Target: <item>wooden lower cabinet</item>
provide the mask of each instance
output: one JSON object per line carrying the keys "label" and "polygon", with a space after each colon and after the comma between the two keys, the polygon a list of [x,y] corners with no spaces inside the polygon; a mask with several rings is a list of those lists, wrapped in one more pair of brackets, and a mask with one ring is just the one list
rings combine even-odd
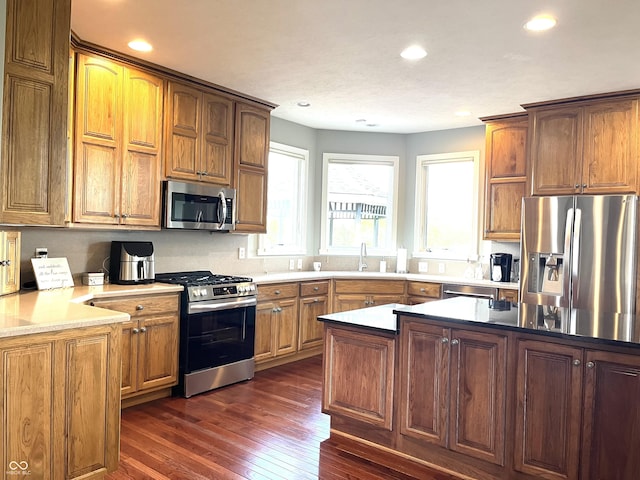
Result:
{"label": "wooden lower cabinet", "polygon": [[395,356],[395,335],[369,334],[361,330],[327,326],[325,332],[325,345],[323,363],[324,377],[326,381],[323,385],[322,407],[323,413],[335,414],[357,420],[371,426],[391,431],[393,426]]}
{"label": "wooden lower cabinet", "polygon": [[582,365],[583,352],[581,348],[528,339],[517,341],[516,414],[514,452],[514,470],[550,480],[561,479],[578,479],[579,465],[581,408],[583,372]]}
{"label": "wooden lower cabinet", "polygon": [[438,283],[410,281],[407,282],[407,304],[412,305],[423,303],[440,299],[442,295],[442,285]]}
{"label": "wooden lower cabinet", "polygon": [[403,303],[406,297],[405,292],[405,280],[334,280],[334,312],[339,312],[392,303]]}
{"label": "wooden lower cabinet", "polygon": [[131,317],[130,321],[122,324],[122,375],[121,392],[123,400],[163,389],[167,389],[177,384],[178,376],[179,294],[165,294],[123,298],[94,299],[89,304],[98,307],[128,313]]}
{"label": "wooden lower cabinet", "polygon": [[260,363],[284,355],[296,353],[298,345],[298,283],[293,283],[263,285],[258,287],[258,303],[256,313],[255,362]]}
{"label": "wooden lower cabinet", "polygon": [[0,451],[0,461],[8,474],[14,472],[33,478],[46,479],[102,479],[106,473],[117,469],[119,456],[120,374],[120,324],[0,339],[0,388],[4,394],[0,407],[2,447]]}
{"label": "wooden lower cabinet", "polygon": [[298,350],[303,350],[322,347],[323,342],[323,323],[316,318],[329,312],[329,281],[308,282],[304,282],[300,284],[299,316],[299,327]]}
{"label": "wooden lower cabinet", "polygon": [[400,381],[400,434],[408,436],[499,465],[504,465],[505,445],[504,433],[505,421],[507,340],[505,335],[447,328],[419,321],[403,321],[400,330],[401,367],[407,367]]}

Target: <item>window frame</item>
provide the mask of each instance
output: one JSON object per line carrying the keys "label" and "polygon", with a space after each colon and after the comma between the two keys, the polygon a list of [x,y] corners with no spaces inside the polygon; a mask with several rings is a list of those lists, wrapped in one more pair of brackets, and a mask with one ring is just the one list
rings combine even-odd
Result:
{"label": "window frame", "polygon": [[[269,154],[273,152],[294,157],[298,157],[300,165],[298,176],[298,197],[296,219],[297,244],[278,247],[266,248],[265,243],[266,234],[262,234],[258,235],[257,256],[264,256],[307,255],[307,217],[309,170],[309,164],[310,154],[309,150],[277,142],[271,141],[269,147]],[[267,226],[269,216],[267,198]]]}
{"label": "window frame", "polygon": [[400,157],[391,155],[348,154],[336,153],[323,153],[322,197],[321,202],[321,236],[319,254],[324,255],[358,255],[360,251],[360,245],[352,247],[328,247],[328,217],[327,206],[328,196],[328,171],[330,163],[357,164],[375,164],[391,166],[393,170],[393,186],[391,212],[390,233],[389,246],[385,248],[375,248],[367,243],[367,255],[384,256],[395,256],[397,247],[398,215],[399,183],[399,171]]}
{"label": "window frame", "polygon": [[[483,206],[482,189],[480,183],[480,150],[470,150],[466,151],[420,155],[416,157],[415,211],[414,222],[414,239],[412,256],[416,258],[451,260],[466,260],[470,258],[479,258],[481,235],[480,229]],[[464,161],[469,159],[473,160],[473,187],[472,198],[476,199],[472,220],[472,229],[474,233],[471,244],[471,251],[466,254],[457,254],[451,253],[447,255],[442,250],[431,252],[424,248],[424,236],[426,232],[426,181],[425,166],[440,163],[450,163],[454,161]]]}

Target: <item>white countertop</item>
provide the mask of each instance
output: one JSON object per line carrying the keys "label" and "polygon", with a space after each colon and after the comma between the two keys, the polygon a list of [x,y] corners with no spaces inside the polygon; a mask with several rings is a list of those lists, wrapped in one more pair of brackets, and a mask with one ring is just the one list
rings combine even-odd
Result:
{"label": "white countertop", "polygon": [[498,288],[519,290],[519,284],[514,282],[496,282],[489,280],[480,280],[469,278],[439,275],[417,274],[408,273],[404,274],[394,273],[338,271],[291,271],[277,273],[248,275],[258,284],[281,283],[279,282],[330,279],[366,279],[389,280],[404,280],[430,282],[443,284],[448,283],[463,285],[487,286]]}
{"label": "white countertop", "polygon": [[129,314],[83,305],[87,301],[96,298],[168,293],[182,291],[183,286],[157,283],[143,285],[107,285],[90,287],[86,286],[12,294],[0,297],[0,338],[48,332],[123,322],[129,320]]}

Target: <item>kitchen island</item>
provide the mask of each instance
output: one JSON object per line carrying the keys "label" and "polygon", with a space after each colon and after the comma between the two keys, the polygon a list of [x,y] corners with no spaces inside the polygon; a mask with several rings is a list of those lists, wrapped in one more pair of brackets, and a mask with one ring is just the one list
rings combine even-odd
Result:
{"label": "kitchen island", "polygon": [[127,286],[81,287],[15,294],[0,297],[0,354],[2,399],[0,409],[2,444],[0,455],[5,475],[27,475],[33,478],[69,478],[98,479],[118,467],[119,450],[122,323],[129,320],[129,314],[83,305],[91,299],[119,295],[123,296],[176,291],[182,287],[156,284],[147,286]]}
{"label": "kitchen island", "polygon": [[640,448],[640,353],[634,318],[589,315],[586,311],[569,315],[548,308],[466,298],[455,298],[411,306],[391,305],[321,316],[325,328],[323,411],[331,416],[331,434],[345,449],[379,463],[388,462],[430,466],[475,479],[636,479],[640,461],[631,453]]}

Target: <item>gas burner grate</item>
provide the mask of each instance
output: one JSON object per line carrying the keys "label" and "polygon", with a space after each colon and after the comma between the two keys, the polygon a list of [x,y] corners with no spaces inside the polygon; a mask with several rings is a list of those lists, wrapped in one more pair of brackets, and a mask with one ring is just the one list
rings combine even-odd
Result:
{"label": "gas burner grate", "polygon": [[252,282],[252,278],[228,275],[214,274],[208,271],[196,271],[192,272],[182,272],[158,274],[155,277],[157,281],[168,283],[179,284],[186,286],[195,286],[218,285],[246,282]]}

